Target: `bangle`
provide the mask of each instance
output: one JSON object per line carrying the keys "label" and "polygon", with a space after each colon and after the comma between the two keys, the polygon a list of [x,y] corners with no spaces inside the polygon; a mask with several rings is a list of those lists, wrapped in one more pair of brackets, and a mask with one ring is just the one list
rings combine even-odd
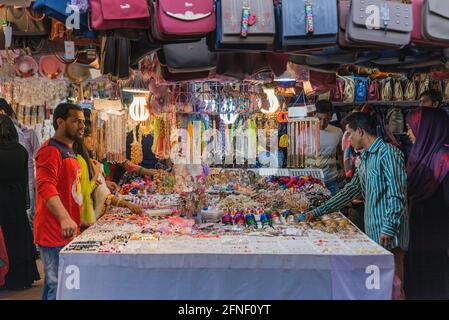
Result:
{"label": "bangle", "polygon": [[142,173],[142,172],[144,168],[143,167],[139,167],[138,175],[139,174],[141,177]]}

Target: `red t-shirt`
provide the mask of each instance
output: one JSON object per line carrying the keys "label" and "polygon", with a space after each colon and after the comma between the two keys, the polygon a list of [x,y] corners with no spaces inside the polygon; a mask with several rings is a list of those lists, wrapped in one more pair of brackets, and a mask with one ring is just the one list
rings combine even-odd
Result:
{"label": "red t-shirt", "polygon": [[38,151],[36,157],[36,213],[34,223],[34,235],[35,243],[44,247],[55,247],[64,246],[69,243],[72,239],[64,239],[61,230],[60,223],[47,207],[47,202],[49,198],[58,195],[62,203],[75,223],[77,223],[79,234],[80,218],[80,212],[82,204],[82,196],[80,178],[81,174],[81,170],[74,151],[67,145],[52,138],[45,142]]}

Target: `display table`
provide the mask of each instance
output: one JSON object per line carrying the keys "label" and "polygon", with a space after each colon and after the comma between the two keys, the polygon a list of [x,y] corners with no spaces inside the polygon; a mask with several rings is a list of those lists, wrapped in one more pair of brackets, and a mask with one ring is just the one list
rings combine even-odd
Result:
{"label": "display table", "polygon": [[[153,240],[151,233],[138,233],[137,227],[133,230],[127,224],[128,240],[110,252],[84,251],[76,247],[80,239],[89,240],[89,229],[60,252],[58,299],[268,299],[390,299],[394,269],[393,255],[376,244],[359,231],[349,235],[328,233],[318,230],[282,226],[283,236],[262,236],[256,232],[242,235],[223,234],[198,235],[194,237],[187,235],[161,236]],[[123,223],[118,228],[109,222],[101,224],[90,231],[91,235],[120,238],[116,235],[124,230]],[[120,252],[110,253],[115,250]]]}

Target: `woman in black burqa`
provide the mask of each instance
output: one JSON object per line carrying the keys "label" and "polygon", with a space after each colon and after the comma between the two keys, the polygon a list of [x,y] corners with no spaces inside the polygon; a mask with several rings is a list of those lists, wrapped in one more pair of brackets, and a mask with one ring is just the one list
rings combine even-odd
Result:
{"label": "woman in black burqa", "polygon": [[40,279],[36,263],[36,249],[33,243],[33,238],[26,211],[29,206],[28,187],[28,154],[25,148],[18,143],[18,135],[15,127],[11,119],[4,115],[0,115],[0,223],[4,236],[5,243],[9,261],[9,270],[5,278],[5,286],[9,289],[23,289],[31,286],[33,282]]}

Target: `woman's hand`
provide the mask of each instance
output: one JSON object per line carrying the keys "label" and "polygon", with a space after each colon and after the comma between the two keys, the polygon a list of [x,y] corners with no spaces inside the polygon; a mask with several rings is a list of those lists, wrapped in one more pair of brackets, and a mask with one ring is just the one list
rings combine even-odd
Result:
{"label": "woman's hand", "polygon": [[107,188],[108,187],[111,191],[112,193],[116,193],[114,192],[118,189],[118,185],[115,182],[111,181],[106,181]]}
{"label": "woman's hand", "polygon": [[141,216],[143,215],[143,211],[142,210],[139,206],[132,204],[128,202],[125,202],[124,204],[126,208],[130,209],[132,214],[140,215]]}

